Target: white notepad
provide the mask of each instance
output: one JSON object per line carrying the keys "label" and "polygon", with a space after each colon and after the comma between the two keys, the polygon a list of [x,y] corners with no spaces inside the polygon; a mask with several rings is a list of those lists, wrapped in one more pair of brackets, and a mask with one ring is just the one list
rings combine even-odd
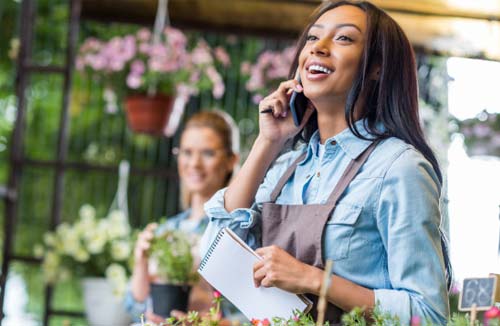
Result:
{"label": "white notepad", "polygon": [[260,319],[276,317],[290,318],[295,310],[307,312],[311,308],[311,303],[306,297],[290,293],[275,287],[267,288],[263,287],[255,288],[253,280],[253,265],[261,258],[233,232],[229,228],[225,228],[220,231],[200,264],[198,271],[209,283],[230,301],[249,319],[255,318]]}

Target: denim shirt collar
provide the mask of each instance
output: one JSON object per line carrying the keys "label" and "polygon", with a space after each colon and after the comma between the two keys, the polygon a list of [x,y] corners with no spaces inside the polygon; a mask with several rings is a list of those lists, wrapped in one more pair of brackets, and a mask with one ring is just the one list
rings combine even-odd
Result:
{"label": "denim shirt collar", "polygon": [[[341,150],[345,152],[347,156],[354,160],[373,142],[371,141],[358,138],[348,127],[338,134],[326,140],[325,145],[325,154],[333,151],[336,145],[340,146]],[[312,155],[317,156],[318,143],[320,142],[320,138],[319,129],[312,135],[307,148],[307,153],[305,158],[299,164],[309,160]],[[369,133],[365,126],[365,119],[361,119],[353,123],[361,135],[366,137],[371,138]]]}

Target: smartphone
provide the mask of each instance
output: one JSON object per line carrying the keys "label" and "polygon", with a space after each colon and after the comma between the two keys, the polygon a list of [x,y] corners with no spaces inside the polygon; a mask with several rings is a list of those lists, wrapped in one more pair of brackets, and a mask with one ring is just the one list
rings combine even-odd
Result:
{"label": "smartphone", "polygon": [[[293,91],[289,103],[290,109],[294,123],[297,127],[301,124],[303,118],[306,110],[307,108],[308,101],[303,92],[299,92]],[[297,81],[301,84],[300,74],[299,76],[297,73]]]}

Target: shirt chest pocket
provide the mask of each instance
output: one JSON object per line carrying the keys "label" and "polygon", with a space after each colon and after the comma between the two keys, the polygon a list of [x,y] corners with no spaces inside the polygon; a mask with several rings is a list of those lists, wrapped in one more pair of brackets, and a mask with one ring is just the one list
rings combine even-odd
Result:
{"label": "shirt chest pocket", "polygon": [[341,260],[347,258],[349,254],[349,249],[351,242],[354,229],[362,210],[362,207],[348,204],[338,204],[336,207],[332,215],[328,221],[325,227],[323,241],[323,255],[325,259],[331,259],[335,261]]}

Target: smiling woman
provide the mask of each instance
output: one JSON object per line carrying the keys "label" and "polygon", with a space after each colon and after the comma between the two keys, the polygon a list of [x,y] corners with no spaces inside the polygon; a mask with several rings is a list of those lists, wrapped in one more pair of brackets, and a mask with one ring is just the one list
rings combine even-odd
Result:
{"label": "smiling woman", "polygon": [[[203,210],[203,204],[219,189],[227,185],[237,162],[239,141],[237,132],[234,128],[234,123],[228,115],[221,111],[203,111],[194,115],[189,119],[181,136],[178,157],[178,171],[181,184],[183,206],[184,211],[175,216],[168,219],[166,223],[159,226],[155,223],[150,224],[139,234],[134,251],[134,265],[131,283],[131,290],[127,295],[125,304],[128,311],[134,319],[138,321],[141,314],[145,314],[149,321],[159,323],[169,316],[170,312],[163,316],[154,314],[149,303],[150,283],[155,283],[159,281],[149,268],[148,251],[155,234],[161,234],[168,230],[179,229],[190,235],[194,240],[196,248],[197,240],[206,227],[208,220]],[[206,283],[201,282],[192,288],[188,306],[189,310],[208,311],[211,304],[212,290]],[[195,267],[199,262],[199,257],[195,257]]]}
{"label": "smiling woman", "polygon": [[[279,88],[260,102],[258,110],[272,109],[272,114],[259,114],[259,134],[245,163],[228,188],[218,192],[205,206],[210,221],[202,241],[203,249],[207,249],[221,227],[230,227],[264,258],[254,265],[253,275],[256,286],[277,287],[295,293],[305,293],[315,302],[319,292],[325,259],[334,260],[334,266],[327,298],[330,304],[325,318],[332,324],[339,323],[342,312],[363,306],[368,313],[378,304],[380,309],[397,316],[406,325],[414,315],[440,325],[445,324],[449,313],[447,293],[447,277],[450,273],[445,242],[441,235],[439,203],[441,188],[441,172],[436,158],[424,139],[419,123],[416,68],[413,50],[405,34],[391,17],[368,1],[327,1],[318,9],[298,41],[297,52],[290,69],[289,80],[282,82]],[[288,102],[292,91],[303,93],[308,100],[306,113],[299,127],[294,125]],[[295,139],[293,149],[277,157],[291,139]],[[303,86],[293,77],[298,71]]]}

